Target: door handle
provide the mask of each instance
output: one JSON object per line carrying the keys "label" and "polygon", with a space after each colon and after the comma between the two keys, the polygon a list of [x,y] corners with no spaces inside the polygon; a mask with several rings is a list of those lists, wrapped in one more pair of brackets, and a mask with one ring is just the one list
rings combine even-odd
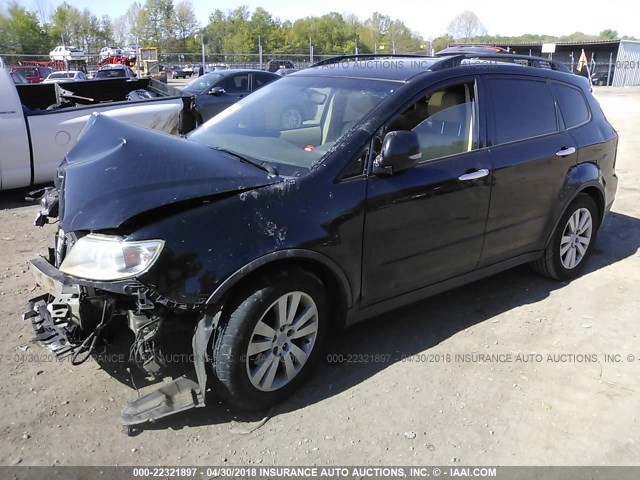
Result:
{"label": "door handle", "polygon": [[564,157],[572,154],[576,152],[576,151],[575,147],[564,147],[557,152],[556,151],[556,156],[560,157]]}
{"label": "door handle", "polygon": [[479,179],[485,177],[489,175],[489,170],[487,169],[480,169],[473,172],[467,173],[462,175],[458,177],[458,180],[463,181],[467,181]]}

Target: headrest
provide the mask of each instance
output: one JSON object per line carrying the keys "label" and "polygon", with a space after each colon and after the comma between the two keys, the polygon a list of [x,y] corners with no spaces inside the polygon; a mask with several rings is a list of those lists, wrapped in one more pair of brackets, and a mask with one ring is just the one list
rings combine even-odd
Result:
{"label": "headrest", "polygon": [[454,106],[465,103],[464,95],[460,92],[454,91],[438,91],[432,95],[428,103],[428,112],[429,116],[433,116],[441,111]]}

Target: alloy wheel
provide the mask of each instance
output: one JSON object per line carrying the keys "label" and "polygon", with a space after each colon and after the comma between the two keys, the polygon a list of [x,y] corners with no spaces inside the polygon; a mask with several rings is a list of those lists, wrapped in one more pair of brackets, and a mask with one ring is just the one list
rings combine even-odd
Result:
{"label": "alloy wheel", "polygon": [[593,229],[593,221],[590,211],[586,208],[580,208],[571,215],[564,229],[560,242],[560,257],[563,267],[570,270],[576,267],[586,255],[592,237]]}
{"label": "alloy wheel", "polygon": [[318,332],[319,318],[317,306],[311,296],[303,292],[295,291],[283,295],[267,308],[253,330],[246,353],[246,370],[252,385],[258,390],[268,392],[277,390],[287,385],[295,378],[305,365],[314,346]]}

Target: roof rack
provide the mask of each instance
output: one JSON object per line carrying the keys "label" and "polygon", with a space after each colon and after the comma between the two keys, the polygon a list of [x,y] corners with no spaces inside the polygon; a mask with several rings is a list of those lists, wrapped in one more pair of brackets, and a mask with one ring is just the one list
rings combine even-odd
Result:
{"label": "roof rack", "polygon": [[544,68],[548,67],[553,70],[564,72],[571,73],[569,69],[562,63],[542,57],[514,54],[503,52],[480,52],[471,50],[465,52],[464,50],[459,53],[446,54],[433,57],[428,55],[416,54],[360,54],[342,55],[333,57],[314,63],[311,67],[315,67],[339,63],[343,61],[353,60],[395,58],[429,58],[437,61],[428,69],[433,71],[460,66],[463,60],[474,59],[493,60],[497,62],[501,61],[520,60],[526,61],[527,66],[539,68]]}
{"label": "roof rack", "polygon": [[561,63],[547,58],[507,53],[491,52],[484,53],[474,52],[461,52],[458,54],[454,54],[450,56],[441,56],[442,60],[431,66],[430,70],[434,71],[452,67],[459,66],[463,60],[472,59],[477,59],[501,61],[516,60],[523,60],[527,62],[527,66],[539,68],[546,68],[547,64],[550,69],[567,73],[571,73],[567,66]]}
{"label": "roof rack", "polygon": [[375,54],[368,53],[364,54],[359,54],[341,55],[322,60],[313,64],[311,67],[315,67],[332,64],[338,63],[347,60],[379,59],[380,58],[434,58],[427,55],[415,54]]}

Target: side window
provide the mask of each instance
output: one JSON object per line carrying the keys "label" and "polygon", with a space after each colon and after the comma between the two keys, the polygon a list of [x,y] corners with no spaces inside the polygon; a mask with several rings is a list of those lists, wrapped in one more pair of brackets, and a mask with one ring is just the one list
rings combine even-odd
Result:
{"label": "side window", "polygon": [[555,103],[548,86],[546,82],[524,79],[493,78],[488,81],[494,112],[496,145],[530,138],[558,131]]}
{"label": "side window", "polygon": [[400,115],[391,121],[387,130],[413,130],[418,136],[422,151],[422,161],[431,160],[447,156],[468,152],[478,148],[478,121],[477,106],[474,81],[460,84],[452,85],[427,94],[412,105]]}
{"label": "side window", "polygon": [[575,88],[555,83],[552,83],[552,87],[560,108],[561,114],[567,129],[571,128],[586,122],[589,118],[589,110],[582,92]]}
{"label": "side window", "polygon": [[261,73],[255,73],[254,72],[253,77],[254,82],[253,89],[256,90],[269,83],[273,81],[274,80],[272,76]]}
{"label": "side window", "polygon": [[358,176],[364,173],[364,168],[366,164],[369,154],[369,147],[367,146],[353,159],[343,172],[341,179],[346,179]]}
{"label": "side window", "polygon": [[223,87],[226,93],[240,93],[247,92],[249,87],[248,74],[234,75],[236,76],[227,77],[223,83]]}

